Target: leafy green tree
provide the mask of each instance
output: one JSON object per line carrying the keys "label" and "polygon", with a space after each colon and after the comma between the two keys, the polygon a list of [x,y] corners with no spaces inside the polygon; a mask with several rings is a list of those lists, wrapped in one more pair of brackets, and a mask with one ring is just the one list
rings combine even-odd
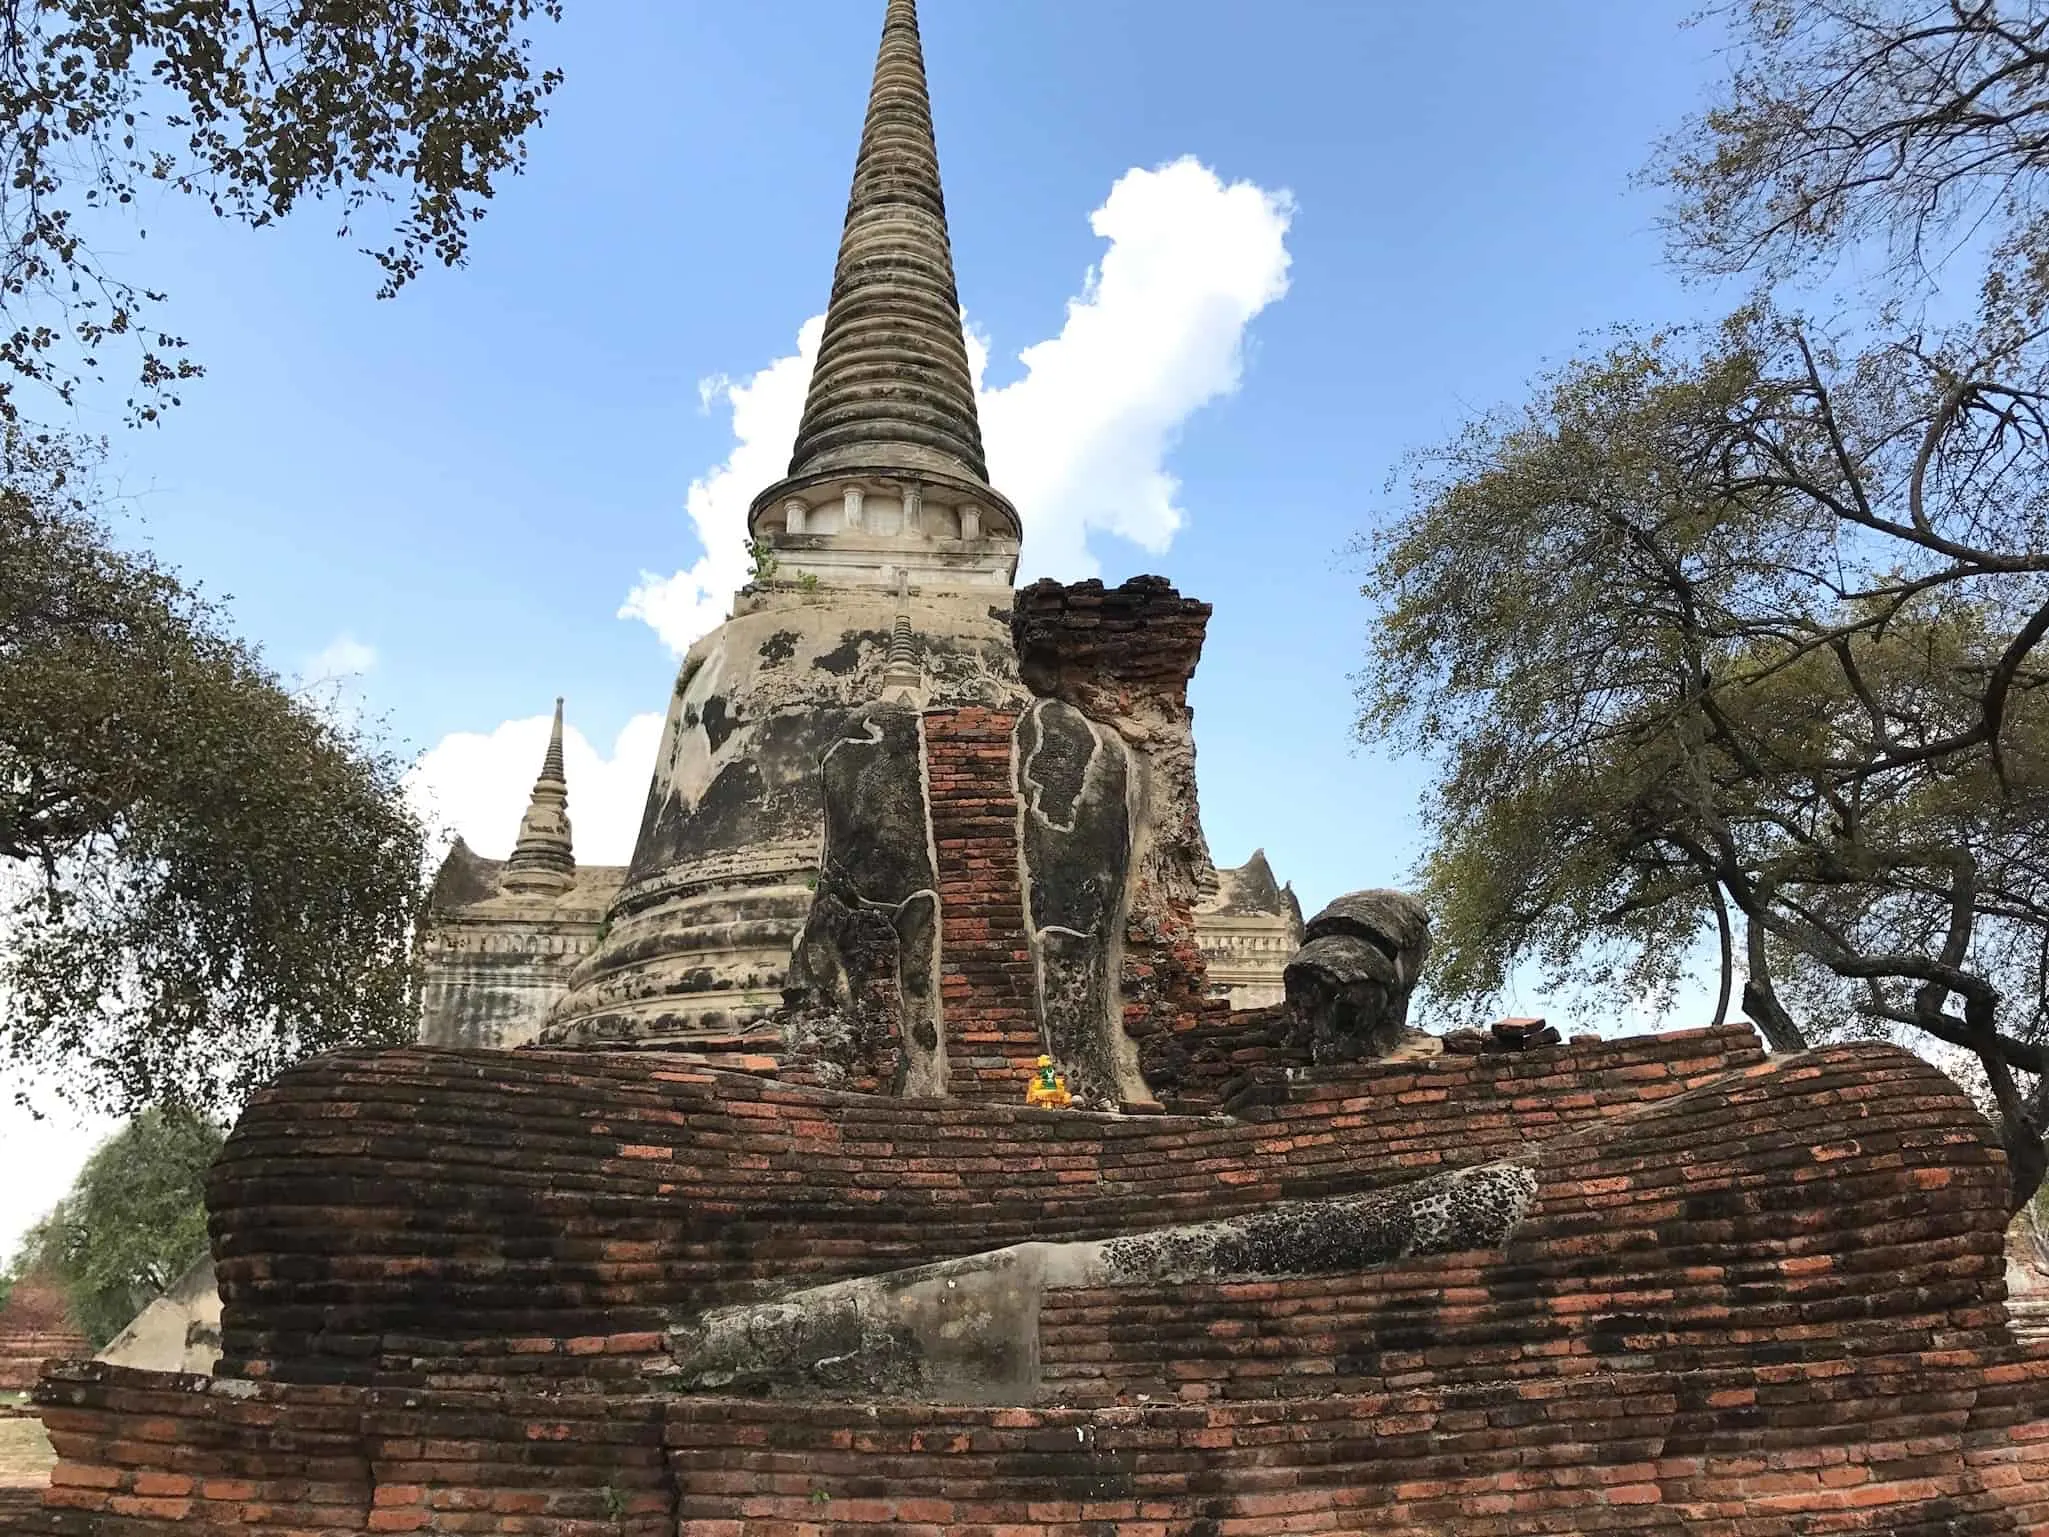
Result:
{"label": "leafy green tree", "polygon": [[0,0],[0,415],[15,416],[14,384],[33,380],[69,399],[115,346],[140,346],[140,391],[129,403],[134,418],[151,420],[197,370],[180,338],[154,328],[148,315],[164,295],[102,264],[94,239],[132,214],[144,189],[159,185],[200,198],[218,215],[263,227],[310,199],[339,198],[343,235],[383,204],[394,211],[389,232],[370,248],[388,295],[418,274],[429,257],[457,265],[498,178],[522,168],[525,135],[540,122],[559,74],[534,70],[526,28],[537,17],[560,19],[560,0],[251,0],[246,5],[159,0]]}
{"label": "leafy green tree", "polygon": [[1375,577],[1386,611],[1363,682],[1361,732],[1434,755],[1442,766],[1428,803],[1427,895],[1438,915],[1437,996],[1478,1011],[1529,961],[1557,988],[1667,995],[1702,932],[1721,936],[1723,1010],[1740,963],[1743,1006],[1782,1050],[1843,1030],[1911,1029],[1969,1053],[1981,1064],[2005,1128],[2019,1200],[2042,1178],[2043,1072],[2049,1065],[2049,674],[2029,662],[2049,623],[2049,449],[2040,391],[2014,382],[2019,359],[1883,346],[1841,361],[1796,323],[1756,310],[1713,332],[1623,338],[1567,368],[1521,413],[1475,424],[1418,471],[1416,506],[1380,539]]}
{"label": "leafy green tree", "polygon": [[105,1346],[151,1301],[160,1296],[208,1250],[203,1178],[224,1142],[219,1127],[189,1112],[151,1109],[143,1112],[96,1150],[63,1200],[28,1234],[11,1270],[16,1276],[45,1265],[64,1285],[75,1321],[97,1349]]}
{"label": "leafy green tree", "polygon": [[71,444],[14,430],[0,440],[0,874],[8,877],[0,925],[0,1058],[100,1108],[126,1114],[161,1101],[225,1110],[298,1056],[352,1042],[408,1039],[417,1015],[410,935],[421,897],[424,832],[400,794],[400,762],[283,686],[251,649],[228,634],[218,612],[149,558],[115,548],[92,509],[92,461]]}
{"label": "leafy green tree", "polygon": [[118,548],[96,510],[88,448],[28,428],[18,392],[28,382],[71,402],[117,348],[140,349],[131,419],[153,421],[198,366],[148,317],[163,295],[102,263],[94,238],[129,226],[142,193],[155,186],[202,198],[218,216],[266,226],[310,199],[337,198],[343,235],[387,207],[392,218],[370,248],[389,296],[435,259],[457,265],[498,179],[517,170],[559,75],[533,67],[529,26],[560,17],[560,0],[258,0],[234,5],[167,0],[0,0],[0,893],[0,1052],[66,1090],[126,1112],[159,1100],[224,1108],[298,1055],[347,1042],[405,1038],[415,1017],[408,939],[418,900],[421,831],[398,797],[398,765],[366,739],[288,692],[209,604],[156,561]]}
{"label": "leafy green tree", "polygon": [[[1527,407],[1485,420],[1418,464],[1408,510],[1377,539],[1373,588],[1389,605],[1362,687],[1361,729],[1437,756],[1426,878],[1442,917],[1436,986],[1453,1003],[1476,1007],[1527,962],[1558,986],[1665,994],[1700,935],[1719,937],[1724,1012],[1740,973],[1742,1005],[1781,1049],[1844,1032],[1907,1032],[1976,1061],[2007,1150],[2018,1209],[2049,1166],[2049,674],[2040,658],[2049,609],[2049,0],[1736,0],[1709,13],[1732,26],[1733,68],[1717,99],[1661,146],[1653,171],[1671,189],[1670,252],[1683,269],[1764,281],[1862,266],[1869,303],[1822,329],[1762,297],[1718,328],[1623,334],[1544,381]],[[1980,300],[1969,320],[1940,329],[1913,318],[1926,294],[1959,281]]]}

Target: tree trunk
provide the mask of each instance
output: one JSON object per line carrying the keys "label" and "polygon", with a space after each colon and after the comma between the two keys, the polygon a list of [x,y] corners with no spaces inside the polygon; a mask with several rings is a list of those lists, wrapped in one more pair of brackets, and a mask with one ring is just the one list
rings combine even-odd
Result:
{"label": "tree trunk", "polygon": [[2018,1121],[2002,1116],[2000,1120],[2001,1143],[2007,1153],[2009,1172],[2009,1212],[2018,1213],[2025,1208],[2042,1184],[2049,1169],[2049,1149],[2045,1149],[2042,1135],[2024,1120]]}
{"label": "tree trunk", "polygon": [[2007,1154],[2009,1169],[2009,1210],[2017,1214],[2026,1207],[2049,1174],[2049,1146],[2044,1146],[2043,1127],[2045,1113],[2049,1113],[2049,1074],[2039,1079],[2024,1101],[2019,1101],[2012,1112],[2003,1111],[1998,1120],[2002,1146]]}
{"label": "tree trunk", "polygon": [[1793,1053],[1808,1050],[1810,1044],[1767,986],[1761,986],[1756,980],[1747,980],[1742,991],[1742,1003],[1746,1016],[1758,1026],[1772,1050],[1784,1053]]}
{"label": "tree trunk", "polygon": [[1759,1027],[1771,1049],[1778,1052],[1793,1053],[1808,1050],[1809,1045],[1800,1029],[1777,999],[1772,986],[1763,927],[1751,916],[1746,925],[1747,975],[1742,992],[1742,1004],[1747,1017]]}

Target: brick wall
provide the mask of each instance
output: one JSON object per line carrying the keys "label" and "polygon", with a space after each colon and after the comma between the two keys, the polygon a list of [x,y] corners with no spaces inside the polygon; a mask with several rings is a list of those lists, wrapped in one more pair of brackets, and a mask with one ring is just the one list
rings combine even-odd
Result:
{"label": "brick wall", "polygon": [[1185,711],[1188,686],[1199,660],[1213,606],[1181,595],[1164,577],[1141,575],[1109,589],[1097,578],[1068,585],[1044,578],[1016,591],[1012,613],[1012,636],[1023,678],[1037,695],[1072,699],[1084,708],[1100,703],[1129,716],[1150,704],[1175,712]]}
{"label": "brick wall", "polygon": [[1447,1068],[1352,1069],[1327,1083],[1297,1083],[1300,1102],[1258,1107],[1259,1121],[1030,1111],[1020,1105],[874,1099],[716,1071],[652,1055],[413,1050],[340,1052],[291,1068],[252,1101],[210,1176],[208,1196],[223,1300],[223,1370],[301,1380],[468,1383],[501,1375],[628,1380],[671,1313],[750,1298],[763,1288],[882,1271],[1037,1238],[1102,1237],[1252,1209],[1279,1199],[1377,1187],[1424,1169],[1482,1161],[1759,1055],[1746,1030],[1456,1062]]}
{"label": "brick wall", "polygon": [[[1912,1055],[1838,1048],[1763,1066],[1545,1140],[1535,1156],[1538,1197],[1502,1252],[1423,1259],[1363,1271],[1206,1285],[1174,1284],[1048,1293],[1040,1353],[1048,1378],[1082,1399],[1291,1397],[1529,1381],[1614,1372],[1692,1373],[1690,1391],[1705,1409],[1726,1372],[1751,1373],[1763,1362],[1896,1361],[1909,1372],[1930,1352],[2004,1347],[2004,1161],[1951,1082]],[[1743,1416],[1709,1417],[1725,1432]]]}
{"label": "brick wall", "polygon": [[[1022,1410],[684,1403],[670,1412],[683,1537],[763,1533],[856,1533],[876,1524],[933,1537],[942,1532],[1028,1537],[1217,1537],[1367,1531],[1399,1537],[1523,1537],[1527,1533],[1671,1532],[1696,1537],[1820,1537],[1820,1533],[1871,1532],[1894,1537],[1975,1537],[2036,1531],[2049,1519],[2049,1447],[2041,1436],[2014,1437],[2004,1400],[2049,1386],[2049,1366],[2037,1359],[1977,1371],[1932,1359],[1909,1374],[1845,1380],[1792,1366],[1719,1391],[1764,1396],[1775,1433],[1758,1435],[1755,1450],[1681,1449],[1682,1383],[1646,1372],[1548,1385],[1545,1391],[1419,1389],[1397,1395],[1286,1403]],[[1833,1405],[1830,1431],[1811,1430],[1813,1401]],[[1859,1391],[1874,1393],[1862,1415],[1845,1411]]]}
{"label": "brick wall", "polygon": [[[2049,1524],[2049,1438],[2035,1408],[2049,1384],[2049,1361],[2025,1355],[1992,1362],[1949,1351],[1847,1372],[1791,1363],[1722,1375],[1707,1405],[1681,1376],[1639,1371],[1531,1385],[1420,1389],[1308,1401],[1026,1409],[587,1398],[421,1398],[388,1390],[264,1388],[232,1400],[199,1380],[89,1367],[56,1376],[41,1390],[60,1462],[42,1510],[19,1521],[20,1537],[163,1537],[190,1532],[517,1532],[527,1537],[847,1537],[883,1529],[913,1537],[1238,1537],[1370,1530],[1402,1537],[1520,1537],[1531,1532],[1681,1532],[1693,1537],[1816,1537],[1857,1531],[1899,1537],[2008,1537]],[[1739,1437],[1689,1435],[1687,1426],[1736,1416],[1751,1428]]]}
{"label": "brick wall", "polygon": [[1182,1093],[1187,1050],[1181,1043],[1202,1032],[1221,1032],[1229,1028],[1231,1011],[1228,999],[1209,997],[1207,965],[1199,946],[1192,908],[1186,900],[1159,900],[1142,888],[1133,902],[1133,919],[1126,931],[1120,991],[1125,1032],[1138,1043],[1141,1067],[1164,1103]]}
{"label": "brick wall", "polygon": [[[1105,1204],[1118,1231],[1334,1185],[1337,1148],[1360,1148],[1359,1183],[1411,1174],[1408,1120],[1423,1116],[1455,1162],[1516,1152],[1536,1174],[1533,1202],[1502,1251],[1405,1260],[1357,1274],[1048,1291],[1040,1306],[1041,1361],[1067,1402],[1006,1407],[742,1400],[499,1386],[492,1392],[179,1378],[83,1364],[53,1373],[37,1394],[62,1462],[25,1534],[153,1537],[232,1530],[518,1532],[528,1537],[853,1537],[878,1530],[987,1537],[1373,1532],[1442,1537],[1631,1531],[1731,1537],[1976,1537],[2049,1531],[2049,1352],[2013,1341],[2002,1308],[2003,1159],[1987,1127],[1940,1074],[1890,1048],[1844,1047],[1766,1062],[1728,1031],[1453,1062],[1436,1071],[1468,1101],[1464,1119],[1415,1066],[1357,1067],[1283,1086],[1255,1125],[868,1102],[644,1062],[507,1080],[507,1061],[482,1052],[353,1053],[294,1070],[236,1132],[214,1195],[221,1237],[263,1216],[238,1200],[295,1162],[308,1199],[363,1202],[322,1211],[337,1240],[323,1250],[278,1228],[240,1256],[243,1287],[290,1273],[290,1289],[391,1312],[435,1295],[448,1308],[531,1253],[586,1287],[649,1287],[668,1265],[625,1191],[648,1179],[669,1213],[715,1210],[729,1280],[871,1265],[870,1239],[899,1254],[987,1243],[1011,1223],[1043,1238],[1086,1230]],[[470,1221],[360,1162],[393,1154],[401,1126],[420,1139],[470,1128],[426,1168],[465,1165]],[[527,1179],[564,1195],[548,1242],[506,1193]],[[489,1142],[515,1093],[533,1094],[525,1154]],[[483,1268],[464,1235],[507,1232]],[[416,1092],[380,1102],[368,1087],[403,1077]],[[560,1348],[602,1355],[617,1339],[594,1335]],[[705,1092],[732,1096],[724,1119],[699,1106]]]}
{"label": "brick wall", "polygon": [[1119,988],[1125,1032],[1138,1043],[1141,1067],[1157,1093],[1171,1089],[1180,1057],[1174,1038],[1224,1019],[1228,1001],[1208,998],[1207,967],[1196,939],[1193,906],[1203,875],[1211,869],[1197,810],[1194,742],[1186,692],[1200,656],[1212,607],[1182,595],[1163,578],[1146,575],[1108,589],[1098,579],[1067,585],[1044,579],[1017,591],[1011,624],[1022,677],[1037,695],[1066,700],[1100,723],[1139,725],[1133,744],[1145,776],[1150,822],[1135,851]]}
{"label": "brick wall", "polygon": [[1314,1195],[1350,1188],[1360,1164],[1377,1164],[1391,1177],[1407,1178],[1500,1158],[1593,1123],[1635,1113],[1710,1080],[1764,1064],[1764,1054],[1749,1026],[1737,1025],[1499,1054],[1452,1055],[1396,1063],[1367,1062],[1286,1071],[1258,1066],[1225,1090],[1223,1107],[1251,1127],[1261,1155],[1287,1160],[1297,1194]]}
{"label": "brick wall", "polygon": [[522,1532],[545,1537],[668,1537],[676,1531],[660,1400],[562,1396],[374,1393],[347,1387],[274,1387],[81,1364],[54,1373],[38,1389],[45,1423],[59,1457],[40,1515],[23,1529],[108,1536],[155,1532],[321,1533]]}
{"label": "brick wall", "polygon": [[942,993],[950,1095],[971,1100],[1022,1100],[1025,1082],[1044,1047],[1036,1018],[1035,991],[1020,879],[1016,794],[1012,774],[1014,713],[980,708],[928,711],[924,717],[925,748],[942,926]]}
{"label": "brick wall", "polygon": [[[1195,1026],[1164,1041],[1153,1052],[1148,1074],[1170,1111],[1197,1114],[1220,1111],[1225,1102],[1260,1083],[1286,1084],[1289,1069],[1299,1073],[1313,1066],[1307,1043],[1298,1044],[1293,1019],[1285,1003],[1205,1015]],[[1247,1102],[1262,1102],[1255,1094]]]}

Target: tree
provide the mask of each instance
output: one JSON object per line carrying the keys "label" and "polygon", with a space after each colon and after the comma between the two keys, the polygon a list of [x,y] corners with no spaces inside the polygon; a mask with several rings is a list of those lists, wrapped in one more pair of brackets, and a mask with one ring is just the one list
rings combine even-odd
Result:
{"label": "tree", "polygon": [[401,797],[400,764],[353,729],[286,690],[212,608],[149,558],[116,549],[91,509],[91,460],[75,445],[13,429],[0,442],[0,871],[13,875],[0,962],[0,1048],[30,1072],[118,1114],[160,1102],[225,1109],[301,1055],[353,1042],[409,1040],[417,1015],[410,932],[421,901],[424,831]]}
{"label": "tree", "polygon": [[68,1194],[27,1236],[12,1268],[18,1276],[43,1265],[56,1274],[70,1299],[72,1317],[97,1350],[104,1347],[151,1301],[165,1293],[209,1249],[203,1191],[205,1175],[225,1140],[218,1126],[190,1113],[151,1109],[140,1114],[93,1153]]}
{"label": "tree", "polygon": [[1741,947],[1744,1007],[1782,1050],[1832,1029],[1906,1027],[1968,1052],[1981,1064],[2003,1124],[2018,1203],[2040,1183],[2049,1028],[2049,674],[2030,660],[2049,625],[2049,435],[2035,366],[2013,357],[1887,344],[1842,361],[1797,322],[1756,309],[1709,333],[1629,336],[1563,370],[1522,413],[1474,424],[1419,474],[1417,507],[1380,540],[1376,584],[1387,605],[1362,691],[1362,732],[1438,755],[1444,767],[1425,811],[1433,844],[1424,879],[1439,920],[1438,996],[1477,1009],[1528,959],[1544,964],[1550,984],[1667,991],[1704,928],[1720,935],[1725,1011]]}
{"label": "tree", "polygon": [[405,1039],[415,1019],[408,937],[419,899],[420,829],[399,798],[397,764],[362,736],[289,694],[213,608],[153,560],[117,549],[92,504],[89,450],[28,428],[16,391],[30,381],[71,402],[114,347],[140,347],[140,389],[129,401],[131,419],[153,421],[198,366],[147,317],[163,296],[103,266],[93,242],[153,184],[202,198],[217,215],[263,227],[310,199],[339,197],[343,234],[376,205],[391,205],[394,220],[373,255],[389,296],[435,259],[458,265],[499,176],[517,171],[559,74],[533,70],[527,29],[536,17],[560,19],[560,0],[0,0],[0,918],[0,1047],[71,1092],[128,1111],[160,1099],[203,1107],[229,1105],[297,1055],[353,1041]]}
{"label": "tree", "polygon": [[[1740,970],[1743,1006],[1781,1050],[1844,1031],[1917,1033],[1977,1061],[2008,1153],[2016,1207],[2043,1181],[2049,1071],[2049,735],[2040,647],[2049,627],[2049,198],[2049,0],[1733,0],[1708,14],[1731,25],[1733,69],[1720,96],[1661,146],[1652,170],[1674,196],[1667,225],[1672,259],[1697,275],[1754,275],[1767,291],[1719,329],[1624,334],[1546,380],[1527,408],[1480,422],[1418,466],[1410,509],[1378,538],[1374,586],[1390,603],[1362,685],[1362,729],[1438,755],[1425,875],[1442,913],[1439,989],[1473,1005],[1534,959],[1556,984],[1664,990],[1703,931],[1720,940],[1723,1013]],[[1866,304],[1824,331],[1774,302],[1773,288],[1878,252]],[[1944,329],[1913,318],[1928,294],[1977,277],[1978,313]]]}
{"label": "tree", "polygon": [[92,241],[152,183],[202,198],[218,216],[266,226],[306,200],[339,195],[344,236],[371,204],[397,209],[387,243],[370,249],[389,295],[419,273],[428,257],[457,265],[498,176],[521,169],[525,134],[539,122],[559,74],[533,71],[525,28],[536,15],[559,20],[560,0],[252,0],[248,5],[159,0],[0,0],[0,417],[15,418],[15,382],[47,384],[68,401],[113,345],[140,345],[140,393],[129,401],[135,418],[150,420],[196,370],[180,339],[149,325],[149,308],[165,297],[104,267]]}
{"label": "tree", "polygon": [[1709,12],[1732,23],[1734,64],[1722,98],[1661,145],[1653,170],[1676,194],[1666,224],[1681,264],[1714,275],[1760,272],[1774,281],[1863,249],[1883,249],[1889,274],[1916,286],[1950,261],[1959,245],[1977,237],[1989,245],[1991,275],[2002,288],[2019,281],[2039,296],[2046,276],[2043,177],[2049,173],[2049,6],[2041,0],[1735,0]]}

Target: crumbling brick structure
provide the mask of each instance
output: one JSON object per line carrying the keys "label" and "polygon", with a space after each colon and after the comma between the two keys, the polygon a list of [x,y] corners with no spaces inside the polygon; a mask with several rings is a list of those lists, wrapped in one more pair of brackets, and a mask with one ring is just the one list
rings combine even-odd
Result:
{"label": "crumbling brick structure", "polygon": [[90,1346],[71,1318],[69,1303],[59,1282],[45,1270],[37,1269],[22,1277],[11,1290],[4,1306],[0,1306],[0,1391],[23,1391],[34,1385],[44,1360],[88,1353]]}
{"label": "crumbling brick structure", "polygon": [[1013,1101],[1043,1046],[1036,1013],[1017,852],[1017,811],[1011,779],[1015,713],[971,708],[928,713],[925,723],[926,767],[941,914],[942,996],[948,1026],[948,1094]]}
{"label": "crumbling brick structure", "polygon": [[[1734,1537],[1992,1537],[2049,1532],[2049,1348],[2016,1340],[2004,1307],[2004,1158],[1982,1117],[1950,1081],[1907,1052],[1865,1043],[1766,1059],[1747,1026],[1569,1045],[1532,1024],[1450,1051],[1405,1026],[1428,917],[1388,892],[1356,893],[1318,915],[1279,1010],[1231,1016],[1210,999],[1190,916],[1213,875],[1197,817],[1187,687],[1210,611],[1159,579],[1011,589],[1023,523],[987,477],[952,273],[913,0],[891,0],[819,358],[789,471],[748,509],[759,577],[681,665],[634,858],[530,1050],[417,1049],[339,1052],[292,1067],[251,1101],[209,1177],[208,1209],[223,1307],[221,1375],[210,1379],[60,1362],[35,1391],[61,1462],[20,1537],[330,1537],[409,1532],[517,1537],[1228,1537],[1368,1531],[1402,1537],[1634,1532]],[[551,752],[501,889],[524,903],[574,882],[559,754]],[[1027,1109],[1022,1077],[1041,1051],[1070,1072],[1081,1109]]]}
{"label": "crumbling brick structure", "polygon": [[1473,1537],[1541,1530],[1800,1537],[1855,1531],[1973,1537],[2049,1530],[2049,1351],[2015,1343],[2002,1308],[2003,1160],[1982,1119],[1948,1080],[1905,1052],[1863,1044],[1765,1060],[1746,1029],[1306,1070],[1269,1082],[1233,1115],[1123,1117],[833,1093],[653,1058],[411,1050],[340,1054],[291,1070],[251,1106],[210,1182],[228,1375],[206,1380],[74,1364],[51,1371],[36,1394],[63,1462],[24,1531],[150,1537],[246,1530],[680,1534],[1004,1532],[1013,1536],[1371,1531]]}
{"label": "crumbling brick structure", "polygon": [[[1085,1106],[1155,1111],[1186,1063],[1176,1038],[1228,1017],[1228,1001],[1210,996],[1193,907],[1214,873],[1197,814],[1192,723],[1186,695],[1211,609],[1155,576],[1112,587],[1042,581],[1016,593],[1010,617],[1016,675],[1030,694],[1011,708],[951,701],[871,712],[828,747],[821,782],[825,847],[808,921],[797,941],[783,1021],[793,1081],[912,1095],[1015,1100],[1039,1055],[1051,1055]],[[936,1008],[912,979],[937,970]],[[904,933],[903,914],[916,913],[927,926]],[[936,964],[922,952],[936,920]]]}
{"label": "crumbling brick structure", "polygon": [[[1200,889],[1215,873],[1198,815],[1192,716],[1186,692],[1200,656],[1211,606],[1183,596],[1161,577],[1139,577],[1110,590],[1095,580],[1067,586],[1045,579],[1017,592],[1011,622],[1020,675],[1039,701],[1020,732],[1020,799],[1023,805],[1025,858],[1052,868],[1033,870],[1034,952],[1048,1034],[1064,1060],[1075,1062],[1101,1098],[1136,1108],[1179,1081],[1175,1038],[1229,1012],[1225,1001],[1210,998],[1193,912]],[[1060,886],[1082,882],[1115,898],[1085,915],[1097,921],[1094,944],[1063,939],[1077,921],[1062,908]],[[1063,974],[1086,969],[1092,989],[1062,983]],[[1042,748],[1053,769],[1040,779],[1034,748]],[[1089,818],[1091,791],[1111,809]],[[1063,732],[1084,750],[1060,752]],[[1080,782],[1063,795],[1062,769]]]}

